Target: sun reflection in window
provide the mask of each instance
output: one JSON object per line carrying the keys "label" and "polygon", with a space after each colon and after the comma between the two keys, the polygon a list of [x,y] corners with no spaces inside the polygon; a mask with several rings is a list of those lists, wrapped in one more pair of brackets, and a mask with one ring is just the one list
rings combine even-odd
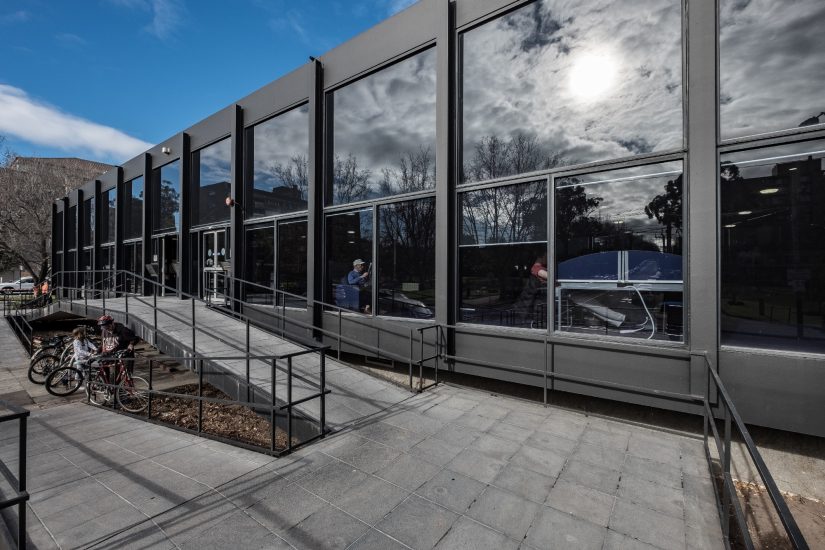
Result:
{"label": "sun reflection in window", "polygon": [[616,60],[608,54],[586,53],[580,55],[573,62],[570,74],[570,90],[574,97],[584,101],[592,101],[602,97],[613,88],[616,79],[617,69]]}

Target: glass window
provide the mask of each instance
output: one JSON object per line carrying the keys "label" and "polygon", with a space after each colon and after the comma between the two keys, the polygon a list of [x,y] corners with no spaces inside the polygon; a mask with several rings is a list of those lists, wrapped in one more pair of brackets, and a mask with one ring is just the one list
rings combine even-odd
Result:
{"label": "glass window", "polygon": [[180,224],[180,162],[176,160],[152,172],[154,196],[153,221],[153,227],[156,232],[179,230]]}
{"label": "glass window", "polygon": [[721,335],[723,344],[751,347],[825,353],[825,248],[822,243],[825,227],[822,213],[825,209],[825,140],[721,155]]}
{"label": "glass window", "polygon": [[229,220],[231,211],[224,201],[230,196],[231,186],[231,180],[232,142],[231,138],[227,138],[192,153],[192,216],[192,225],[209,224]]}
{"label": "glass window", "polygon": [[683,340],[682,263],[683,215],[683,183],[681,162],[666,163],[557,179],[555,183],[556,305],[556,330],[652,339]]}
{"label": "glass window", "polygon": [[82,246],[90,246],[94,244],[95,232],[95,198],[93,197],[84,201],[82,212],[83,215]]}
{"label": "glass window", "polygon": [[378,314],[398,317],[433,318],[435,309],[435,198],[417,200],[378,206],[378,247],[377,251],[378,303]]}
{"label": "glass window", "polygon": [[[278,268],[277,279],[278,289],[294,295],[307,296],[307,221],[284,222],[278,225]],[[306,301],[286,296],[286,305],[293,307],[306,308]]]}
{"label": "glass window", "polygon": [[143,176],[132,180],[124,184],[124,190],[125,204],[123,209],[124,221],[124,239],[140,238],[142,236],[143,224],[144,184]]}
{"label": "glass window", "polygon": [[822,29],[822,22],[825,17],[825,3],[820,0],[721,0],[720,5],[720,113],[721,138],[726,139],[825,123],[825,102],[822,91],[825,86],[825,58],[820,54],[825,48],[825,33]]}
{"label": "glass window", "polygon": [[267,226],[254,228],[246,230],[246,274],[245,278],[256,285],[246,285],[246,291],[245,300],[250,303],[259,304],[273,304],[273,293],[270,289],[274,288],[275,266],[274,228],[271,224]]}
{"label": "glass window", "polygon": [[547,181],[542,180],[534,182],[468,192],[460,195],[461,215],[461,238],[459,250],[460,300],[459,319],[464,322],[532,328],[546,328],[547,278]]}
{"label": "glass window", "polygon": [[333,92],[327,97],[328,117],[332,124],[331,188],[327,192],[326,204],[340,204],[367,199],[434,188],[436,136],[436,49],[429,49]]}
{"label": "glass window", "polygon": [[682,147],[682,105],[681,2],[677,0],[650,0],[630,8],[623,2],[571,2],[564,0],[541,0],[527,5],[461,35],[462,181],[479,181],[554,167],[674,149]]}
{"label": "glass window", "polygon": [[326,217],[327,279],[326,301],[340,307],[371,314],[372,245],[373,237],[372,223],[373,217],[371,208],[342,214],[330,215]]}
{"label": "glass window", "polygon": [[63,211],[58,211],[56,215],[54,226],[55,227],[54,236],[54,240],[57,251],[63,251],[63,240],[64,230],[63,232],[64,216]]}
{"label": "glass window", "polygon": [[251,217],[258,217],[307,210],[308,181],[309,113],[308,105],[304,105],[256,125],[247,132],[249,161],[252,176],[251,187]]}
{"label": "glass window", "polygon": [[112,189],[101,193],[101,234],[100,243],[106,243],[114,242],[116,237],[115,227],[116,221],[116,189]]}
{"label": "glass window", "polygon": [[[124,244],[123,249],[124,256],[123,260],[124,270],[128,273],[133,273],[139,275],[144,275],[142,247],[142,242],[133,242]],[[127,277],[125,283],[128,292],[139,292],[142,286],[141,280],[133,277]]]}
{"label": "glass window", "polygon": [[77,233],[77,205],[73,206],[70,206],[68,212],[68,217],[66,231],[67,229],[67,234],[65,238],[67,250],[75,249],[77,245],[76,237]]}

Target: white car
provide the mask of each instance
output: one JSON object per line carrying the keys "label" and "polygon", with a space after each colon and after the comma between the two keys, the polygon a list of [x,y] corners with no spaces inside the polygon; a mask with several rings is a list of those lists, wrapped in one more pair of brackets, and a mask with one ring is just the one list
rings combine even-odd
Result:
{"label": "white car", "polygon": [[33,290],[34,286],[34,277],[24,277],[13,282],[0,283],[0,292],[4,293],[21,292],[28,292]]}

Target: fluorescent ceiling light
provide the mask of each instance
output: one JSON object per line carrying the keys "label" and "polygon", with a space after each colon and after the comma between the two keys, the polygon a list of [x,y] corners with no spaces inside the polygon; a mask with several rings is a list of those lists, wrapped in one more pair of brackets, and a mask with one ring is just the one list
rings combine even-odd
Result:
{"label": "fluorescent ceiling light", "polygon": [[773,194],[777,193],[780,190],[777,188],[766,188],[760,190],[759,193],[764,195]]}

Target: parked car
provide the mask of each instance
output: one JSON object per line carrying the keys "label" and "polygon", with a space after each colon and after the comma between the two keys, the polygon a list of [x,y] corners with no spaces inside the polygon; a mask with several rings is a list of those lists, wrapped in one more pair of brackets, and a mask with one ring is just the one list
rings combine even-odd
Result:
{"label": "parked car", "polygon": [[0,283],[0,292],[4,293],[23,292],[32,292],[34,287],[34,277],[24,277],[13,282]]}

